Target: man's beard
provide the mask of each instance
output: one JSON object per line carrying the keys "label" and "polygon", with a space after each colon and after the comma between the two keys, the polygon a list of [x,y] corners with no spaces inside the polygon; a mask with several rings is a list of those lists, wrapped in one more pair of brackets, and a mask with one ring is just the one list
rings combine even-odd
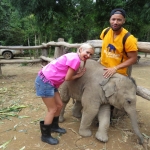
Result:
{"label": "man's beard", "polygon": [[119,27],[114,29],[111,25],[112,30],[115,31],[119,31],[122,27],[123,26],[119,26]]}

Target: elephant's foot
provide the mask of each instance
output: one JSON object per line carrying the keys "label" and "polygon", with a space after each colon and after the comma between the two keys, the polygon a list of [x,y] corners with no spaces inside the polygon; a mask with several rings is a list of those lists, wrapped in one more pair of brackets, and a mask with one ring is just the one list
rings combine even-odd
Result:
{"label": "elephant's foot", "polygon": [[77,118],[81,118],[82,114],[81,112],[74,112],[73,110],[72,115]]}
{"label": "elephant's foot", "polygon": [[92,134],[91,130],[87,129],[79,129],[79,134],[82,136],[87,137],[92,135]]}
{"label": "elephant's foot", "polygon": [[59,117],[59,121],[60,123],[64,122],[65,118],[61,115]]}
{"label": "elephant's foot", "polygon": [[97,131],[95,137],[102,142],[107,142],[108,141],[108,137],[106,133],[102,132],[104,133]]}
{"label": "elephant's foot", "polygon": [[77,118],[81,118],[82,114],[81,112],[82,108],[81,102],[77,101],[74,103],[74,105],[72,111],[73,116]]}

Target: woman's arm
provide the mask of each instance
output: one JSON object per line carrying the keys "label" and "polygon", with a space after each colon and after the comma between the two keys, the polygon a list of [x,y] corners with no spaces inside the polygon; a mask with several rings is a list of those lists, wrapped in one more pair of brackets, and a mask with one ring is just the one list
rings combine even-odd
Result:
{"label": "woman's arm", "polygon": [[81,69],[77,72],[71,68],[69,66],[69,68],[66,75],[65,79],[66,81],[73,80],[80,77],[85,73],[86,69],[85,68]]}

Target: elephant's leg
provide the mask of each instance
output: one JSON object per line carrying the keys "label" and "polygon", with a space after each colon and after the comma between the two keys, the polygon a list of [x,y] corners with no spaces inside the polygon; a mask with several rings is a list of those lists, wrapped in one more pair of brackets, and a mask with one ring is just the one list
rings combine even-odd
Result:
{"label": "elephant's leg", "polygon": [[86,136],[84,137],[91,136],[92,134],[92,133],[90,129],[91,123],[92,125],[93,120],[97,114],[99,110],[100,103],[99,100],[100,102],[99,98],[96,102],[91,100],[93,99],[87,95],[86,97],[82,99],[82,103],[83,109],[81,121],[79,130],[79,134],[82,136]]}
{"label": "elephant's leg", "polygon": [[60,94],[63,104],[63,106],[61,110],[59,118],[59,122],[63,122],[65,120],[64,117],[65,110],[66,106],[70,99],[70,95],[69,94],[68,89],[65,83],[64,83],[60,89]]}
{"label": "elephant's leg", "polygon": [[61,110],[59,118],[59,122],[64,122],[65,118],[64,117],[65,110],[67,103],[63,103],[63,106]]}
{"label": "elephant's leg", "polygon": [[106,105],[102,105],[101,104],[100,109],[98,113],[99,126],[98,131],[97,131],[95,136],[96,136],[97,139],[103,142],[107,142],[108,140],[107,130],[108,130],[110,123],[110,105],[108,104],[104,104]]}
{"label": "elephant's leg", "polygon": [[98,109],[96,109],[92,107],[91,108],[83,109],[81,121],[80,125],[79,132],[80,135],[85,137],[93,135],[92,134],[92,133],[90,129],[91,123],[92,125],[93,120],[97,114],[98,113]]}
{"label": "elephant's leg", "polygon": [[82,115],[81,110],[82,110],[81,99],[80,101],[76,100],[73,106],[72,112],[73,116],[77,118],[81,118]]}

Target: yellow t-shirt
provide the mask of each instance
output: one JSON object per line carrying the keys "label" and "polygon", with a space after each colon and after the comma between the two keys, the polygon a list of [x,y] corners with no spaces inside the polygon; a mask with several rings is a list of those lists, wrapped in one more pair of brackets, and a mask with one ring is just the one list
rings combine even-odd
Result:
{"label": "yellow t-shirt", "polygon": [[[106,67],[112,67],[116,66],[121,63],[127,60],[128,58],[126,54],[128,52],[132,51],[136,51],[138,50],[137,45],[137,39],[132,35],[129,36],[126,40],[125,44],[124,45],[124,49],[126,50],[123,50],[123,43],[122,43],[124,35],[128,32],[127,30],[123,28],[123,29],[119,35],[114,39],[113,38],[113,31],[110,27],[110,29],[107,33],[103,39],[105,28],[102,32],[100,36],[101,39],[103,40],[101,52],[101,64]],[[127,76],[127,68],[123,68],[116,71],[119,73]]]}

